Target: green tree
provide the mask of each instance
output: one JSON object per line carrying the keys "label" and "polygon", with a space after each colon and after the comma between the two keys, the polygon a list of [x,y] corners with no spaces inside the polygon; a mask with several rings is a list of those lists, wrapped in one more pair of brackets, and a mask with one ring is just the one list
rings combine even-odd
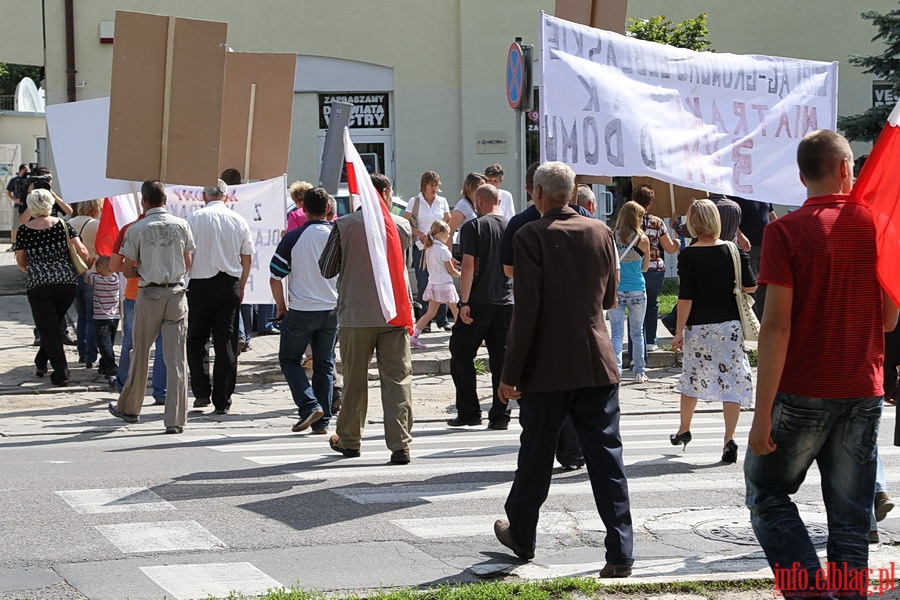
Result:
{"label": "green tree", "polygon": [[704,13],[695,18],[686,20],[677,24],[672,23],[665,15],[654,16],[648,19],[636,19],[630,18],[627,28],[627,35],[643,40],[699,51],[710,50],[708,19],[708,14]]}
{"label": "green tree", "polygon": [[34,80],[37,85],[40,85],[40,74],[41,68],[37,66],[0,63],[0,95],[14,95],[17,84],[25,77],[29,77]]}
{"label": "green tree", "polygon": [[[866,56],[854,55],[849,58],[850,64],[861,67],[863,73],[874,75],[876,79],[890,82],[895,99],[900,93],[900,8],[883,14],[875,11],[863,11],[859,14],[864,19],[871,21],[878,31],[871,41],[882,41],[887,47],[881,55]],[[837,125],[849,140],[872,142],[878,137],[894,105],[872,107],[860,114],[838,118]]]}

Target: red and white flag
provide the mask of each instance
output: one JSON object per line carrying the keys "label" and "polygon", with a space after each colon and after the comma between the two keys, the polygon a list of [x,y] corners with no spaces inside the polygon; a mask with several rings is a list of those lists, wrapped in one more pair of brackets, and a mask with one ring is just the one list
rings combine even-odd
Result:
{"label": "red and white flag", "polygon": [[855,197],[870,207],[876,225],[877,265],[877,272],[883,288],[898,306],[900,306],[900,103],[893,110],[871,153],[868,157],[851,193]]}
{"label": "red and white flag", "polygon": [[98,255],[105,256],[111,256],[113,252],[113,246],[120,230],[126,225],[136,220],[139,215],[132,193],[104,198],[104,204],[96,237],[95,245]]}
{"label": "red and white flag", "polygon": [[387,201],[383,200],[373,185],[365,165],[351,140],[348,128],[344,127],[343,136],[348,188],[351,195],[356,195],[361,206],[378,299],[386,324],[405,327],[412,333],[413,324],[411,304],[409,298],[406,264],[399,234],[389,211]]}

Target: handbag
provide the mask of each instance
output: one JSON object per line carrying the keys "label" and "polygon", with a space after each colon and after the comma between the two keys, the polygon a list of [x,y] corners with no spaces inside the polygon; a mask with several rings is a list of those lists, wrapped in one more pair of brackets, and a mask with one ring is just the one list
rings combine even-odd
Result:
{"label": "handbag", "polygon": [[751,296],[743,291],[739,252],[737,246],[731,241],[727,242],[732,258],[735,274],[735,284],[734,293],[736,298],[744,339],[747,341],[755,341],[759,339],[760,325],[759,321],[752,308],[754,300]]}
{"label": "handbag", "polygon": [[60,223],[62,224],[64,229],[67,247],[71,261],[77,275],[82,275],[88,270],[88,266],[78,253],[69,235],[69,225],[60,219]]}
{"label": "handbag", "polygon": [[676,332],[677,318],[677,303],[673,308],[671,312],[663,316],[660,320],[666,329],[674,336]]}

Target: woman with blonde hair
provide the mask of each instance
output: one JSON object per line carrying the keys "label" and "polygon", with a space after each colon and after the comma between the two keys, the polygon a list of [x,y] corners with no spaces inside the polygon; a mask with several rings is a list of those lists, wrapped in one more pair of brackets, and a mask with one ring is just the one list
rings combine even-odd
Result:
{"label": "woman with blonde hair", "polygon": [[[689,428],[698,399],[722,402],[725,428],[722,462],[729,463],[737,462],[738,446],[733,440],[742,405],[749,408],[752,398],[752,382],[749,362],[743,348],[743,334],[734,290],[735,271],[729,242],[720,240],[721,224],[718,209],[711,200],[694,200],[687,213],[687,226],[695,243],[682,251],[678,256],[679,292],[676,330],[672,342],[673,349],[683,353],[683,371],[676,388],[681,393],[680,428],[670,438],[671,445],[686,445],[693,439]],[[740,251],[743,292],[752,293],[756,288],[756,279],[750,267],[749,256]]]}
{"label": "woman with blonde hair", "polygon": [[[92,369],[98,355],[98,347],[93,317],[93,287],[85,281],[85,275],[80,275],[76,278],[77,290],[74,302],[77,314],[76,331],[76,342],[79,358],[79,363],[83,363],[86,369]],[[98,256],[95,245],[104,199],[96,199],[78,203],[74,205],[75,216],[69,219],[69,224],[85,246],[88,252],[88,266],[92,265]]]}
{"label": "woman with blonde hair", "polygon": [[644,341],[643,324],[647,303],[646,286],[643,274],[650,266],[650,242],[641,227],[644,210],[637,202],[630,201],[625,203],[619,212],[615,230],[615,238],[620,264],[620,281],[617,291],[617,305],[608,311],[613,349],[616,355],[619,374],[622,375],[622,354],[624,337],[626,310],[628,314],[630,333],[630,346],[632,353],[632,369],[635,383],[643,383],[647,381],[644,353]]}
{"label": "woman with blonde hair", "polygon": [[450,215],[449,225],[451,238],[455,237],[455,235],[464,224],[478,217],[475,208],[475,192],[477,188],[485,183],[485,178],[480,174],[476,172],[470,172],[465,179],[460,194],[460,198],[456,203]]}
{"label": "woman with blonde hair", "polygon": [[306,222],[307,218],[303,208],[303,198],[307,191],[313,189],[313,185],[305,181],[296,181],[289,188],[289,195],[295,204],[294,208],[290,210],[287,216],[287,224],[285,232],[290,231],[301,226]]}
{"label": "woman with blonde hair", "polygon": [[50,377],[52,383],[61,386],[68,385],[69,372],[64,350],[61,323],[75,296],[76,290],[76,271],[70,257],[66,239],[67,233],[81,259],[87,260],[88,252],[72,227],[61,219],[49,216],[56,198],[48,190],[38,189],[28,194],[26,201],[32,219],[18,228],[15,249],[17,265],[26,275],[27,296],[35,324],[39,332],[41,344],[34,360],[37,378],[46,374],[49,363],[53,370]]}

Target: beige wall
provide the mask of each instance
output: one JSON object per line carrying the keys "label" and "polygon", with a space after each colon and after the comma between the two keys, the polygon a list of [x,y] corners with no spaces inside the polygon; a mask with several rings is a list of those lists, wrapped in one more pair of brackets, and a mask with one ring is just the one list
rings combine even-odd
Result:
{"label": "beige wall", "polygon": [[[109,95],[112,46],[99,43],[99,21],[114,20],[115,8],[229,22],[228,45],[238,51],[270,51],[335,57],[393,67],[392,118],[396,191],[407,196],[417,191],[420,172],[433,168],[442,174],[445,195],[454,200],[464,174],[496,161],[506,166],[508,187],[516,190],[514,155],[515,115],[506,105],[504,82],[506,49],[517,34],[533,44],[537,34],[537,9],[553,11],[556,0],[401,0],[326,2],[319,0],[267,0],[263,3],[238,0],[80,0],[75,3],[77,79],[77,100]],[[662,13],[677,21],[708,11],[713,48],[722,52],[770,54],[840,62],[839,114],[856,114],[870,105],[871,79],[846,63],[847,55],[881,52],[881,46],[870,42],[875,30],[856,13],[863,7],[885,12],[896,7],[894,0],[861,0],[866,6],[844,0],[772,0],[704,2],[697,0],[630,0],[629,17],[647,17]],[[296,94],[289,177],[315,180],[318,173],[316,94]],[[66,101],[63,0],[44,0],[47,36],[47,103]],[[477,154],[475,140],[481,131],[504,131],[510,144],[506,155]]]}
{"label": "beige wall", "polygon": [[[9,144],[19,144],[21,148],[21,155],[18,163],[12,167],[17,170],[18,164],[37,162],[36,150],[37,146],[37,138],[46,138],[46,122],[42,114],[32,113],[21,113],[3,110],[0,114],[0,143]],[[4,185],[0,193],[0,231],[9,231],[14,224],[18,216],[8,199],[5,192],[5,178],[0,178]]]}

